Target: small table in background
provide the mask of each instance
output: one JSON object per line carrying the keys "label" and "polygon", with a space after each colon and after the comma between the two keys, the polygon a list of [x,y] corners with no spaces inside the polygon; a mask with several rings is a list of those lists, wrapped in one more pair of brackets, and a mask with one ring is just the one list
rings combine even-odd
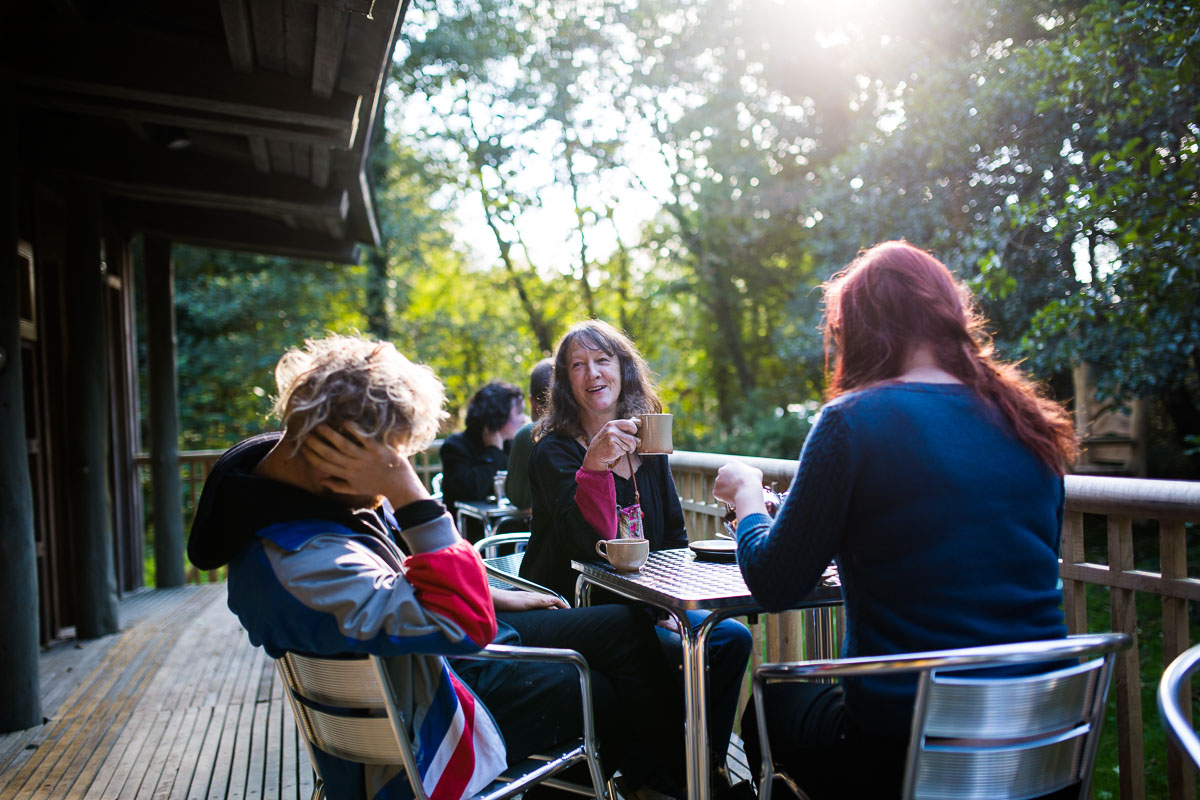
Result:
{"label": "small table in background", "polygon": [[[651,552],[648,559],[638,573],[618,573],[608,562],[572,562],[572,567],[581,574],[577,580],[576,605],[582,605],[590,586],[598,586],[621,596],[658,607],[670,613],[678,623],[682,639],[686,718],[687,791],[690,800],[709,800],[711,791],[708,753],[709,747],[706,720],[706,654],[708,635],[717,622],[728,617],[763,613],[743,581],[738,564],[699,560],[691,550],[682,548]],[[796,608],[803,609],[842,604],[840,579],[831,566],[817,588]],[[698,628],[691,627],[685,612],[695,610],[712,612]]]}
{"label": "small table in background", "polygon": [[460,532],[466,531],[465,520],[469,518],[479,520],[483,526],[483,533],[481,538],[493,535],[500,524],[510,520],[521,520],[528,522],[531,518],[531,510],[518,508],[507,501],[500,503],[489,501],[457,501],[457,524]]}

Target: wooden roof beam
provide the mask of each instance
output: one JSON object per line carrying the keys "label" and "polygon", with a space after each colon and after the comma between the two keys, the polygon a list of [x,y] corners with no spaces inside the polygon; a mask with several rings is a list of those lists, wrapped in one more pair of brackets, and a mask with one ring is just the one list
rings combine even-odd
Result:
{"label": "wooden roof beam", "polygon": [[105,204],[106,212],[126,222],[134,229],[198,246],[309,259],[325,260],[349,264],[358,262],[358,247],[353,243],[321,231],[290,227],[282,222],[264,217],[233,212],[124,201],[116,201]]}
{"label": "wooden roof beam", "polygon": [[355,146],[360,95],[335,91],[328,97],[313,96],[311,81],[265,70],[246,74],[236,70],[224,48],[108,28],[65,52],[49,52],[35,34],[0,48],[0,68],[17,86],[128,103],[140,103],[175,109],[334,131],[347,149]]}
{"label": "wooden roof beam", "polygon": [[337,131],[278,123],[141,103],[117,102],[91,96],[82,96],[66,93],[50,93],[26,90],[14,92],[14,96],[19,104],[82,115],[115,119],[127,122],[150,123],[218,133],[241,135],[266,141],[279,140],[307,143],[315,147],[319,146],[346,149],[346,142]]}

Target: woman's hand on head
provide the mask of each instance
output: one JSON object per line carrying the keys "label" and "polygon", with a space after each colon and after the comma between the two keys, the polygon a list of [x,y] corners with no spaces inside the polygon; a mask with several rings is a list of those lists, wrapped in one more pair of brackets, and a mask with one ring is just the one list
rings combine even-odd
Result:
{"label": "woman's hand on head", "polygon": [[748,514],[757,513],[766,513],[766,508],[762,493],[763,477],[762,471],[739,461],[732,461],[719,468],[713,491],[714,498],[736,508],[738,521]]}
{"label": "woman's hand on head", "polygon": [[611,465],[627,454],[635,451],[640,441],[636,436],[638,425],[633,419],[615,419],[606,423],[592,439],[588,447],[583,463],[584,468],[598,471],[612,468]]}
{"label": "woman's hand on head", "polygon": [[367,436],[351,423],[344,433],[322,424],[306,439],[301,452],[306,461],[317,470],[323,487],[340,494],[368,496],[386,496],[394,507],[399,508],[417,500],[429,498],[429,494],[407,458],[398,446],[381,442]]}

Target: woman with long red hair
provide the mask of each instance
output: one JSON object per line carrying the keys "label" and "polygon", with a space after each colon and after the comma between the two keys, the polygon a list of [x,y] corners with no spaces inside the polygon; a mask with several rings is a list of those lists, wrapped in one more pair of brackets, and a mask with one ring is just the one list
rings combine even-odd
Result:
{"label": "woman with long red hair", "polygon": [[[749,589],[767,611],[794,607],[815,585],[831,560],[840,566],[847,622],[843,656],[869,656],[1065,637],[1058,581],[1058,550],[1064,496],[1063,475],[1077,448],[1070,419],[1063,408],[1045,397],[1016,367],[996,361],[969,292],[933,255],[901,240],[868,248],[824,286],[828,400],[804,445],[797,475],[774,521],[764,507],[761,472],[737,461],[723,466],[713,495],[737,509],[738,562]],[[769,687],[766,705],[773,752],[811,798],[898,795],[915,692],[912,676]],[[757,763],[753,704],[742,726],[753,765]]]}

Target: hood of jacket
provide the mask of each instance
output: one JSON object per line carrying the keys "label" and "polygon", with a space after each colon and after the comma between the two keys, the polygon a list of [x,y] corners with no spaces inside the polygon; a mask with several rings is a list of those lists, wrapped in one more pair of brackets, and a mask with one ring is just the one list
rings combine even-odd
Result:
{"label": "hood of jacket", "polygon": [[200,570],[211,570],[227,564],[252,540],[259,530],[277,523],[308,519],[321,519],[339,523],[354,530],[386,536],[374,512],[367,510],[354,511],[331,500],[295,486],[255,475],[253,470],[282,437],[281,431],[254,436],[233,446],[218,459],[206,479],[192,524],[187,549],[188,559]]}

